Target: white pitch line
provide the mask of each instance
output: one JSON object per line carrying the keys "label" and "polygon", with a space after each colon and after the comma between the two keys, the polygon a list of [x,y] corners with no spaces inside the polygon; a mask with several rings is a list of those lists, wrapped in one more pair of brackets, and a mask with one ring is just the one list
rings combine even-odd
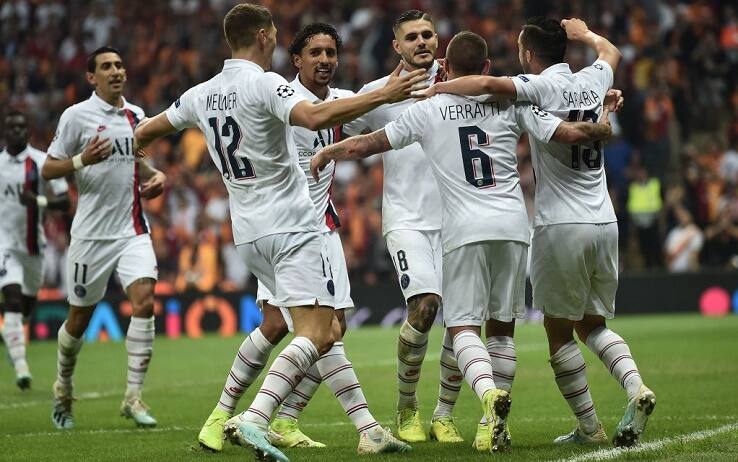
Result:
{"label": "white pitch line", "polygon": [[147,429],[140,429],[136,428],[126,429],[103,429],[81,430],[61,430],[53,432],[43,432],[16,434],[9,434],[3,435],[7,438],[27,438],[36,437],[57,436],[68,437],[80,435],[113,434],[125,434],[136,433],[143,434],[150,433],[195,431],[200,429],[200,427],[185,427],[173,426],[171,427],[163,427]]}
{"label": "white pitch line", "polygon": [[725,433],[738,430],[738,422],[727,424],[713,429],[700,431],[652,441],[646,442],[631,448],[624,448],[602,449],[583,454],[567,459],[561,459],[557,462],[572,462],[601,461],[614,459],[622,455],[629,455],[658,450],[666,446],[677,443],[685,443],[707,439]]}

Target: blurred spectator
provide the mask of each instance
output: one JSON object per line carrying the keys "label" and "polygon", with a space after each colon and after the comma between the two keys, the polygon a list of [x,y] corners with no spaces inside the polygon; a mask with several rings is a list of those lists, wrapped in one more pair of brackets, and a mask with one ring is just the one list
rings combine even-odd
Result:
{"label": "blurred spectator", "polygon": [[703,245],[704,241],[703,233],[693,222],[691,214],[684,207],[676,207],[675,212],[678,221],[678,225],[671,230],[667,235],[665,245],[665,252],[667,268],[671,272],[678,272],[695,271],[699,269],[699,262],[698,257]]}
{"label": "blurred spectator", "polygon": [[649,269],[659,267],[661,263],[661,241],[659,231],[659,217],[662,208],[661,183],[659,179],[650,175],[647,169],[643,166],[635,166],[634,177],[629,186],[628,191],[627,209],[631,223],[635,229],[639,248],[644,260],[644,266]]}

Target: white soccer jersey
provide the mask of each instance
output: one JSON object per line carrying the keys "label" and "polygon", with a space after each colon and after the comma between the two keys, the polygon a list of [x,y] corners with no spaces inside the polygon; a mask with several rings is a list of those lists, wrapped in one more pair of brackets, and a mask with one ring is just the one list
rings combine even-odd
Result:
{"label": "white soccer jersey", "polygon": [[[536,192],[534,226],[564,223],[608,223],[616,221],[614,209],[608,193],[603,158],[603,150],[600,144],[593,148],[582,146],[572,146],[553,142],[549,143],[531,140],[532,159],[536,180]],[[597,122],[602,113],[602,106],[606,93],[613,84],[613,72],[607,61],[598,61],[576,73],[572,73],[568,64],[561,63],[548,67],[539,75],[525,74],[513,78],[517,93],[517,101],[529,101],[565,120]]]}
{"label": "white soccer jersey", "polygon": [[49,191],[56,195],[67,192],[67,182],[63,179],[56,179],[46,182],[41,176],[41,169],[46,158],[46,153],[27,145],[25,149],[15,156],[10,155],[7,150],[0,151],[0,189],[2,193],[2,200],[0,204],[0,249],[14,249],[33,255],[38,255],[46,240],[44,236],[42,210],[35,204],[29,207],[24,206],[19,199],[25,188],[38,195],[48,195]]}
{"label": "white soccer jersey", "polygon": [[64,111],[59,121],[55,136],[48,149],[48,155],[57,159],[68,159],[80,153],[95,135],[111,139],[113,148],[112,154],[102,162],[84,167],[74,173],[80,196],[71,229],[71,236],[78,239],[101,240],[112,240],[147,233],[149,228],[143,213],[139,189],[139,166],[133,151],[133,129],[144,116],[142,109],[125,101],[121,108],[110,105],[93,92],[89,99],[70,107]]}
{"label": "white soccer jersey", "polygon": [[265,71],[255,63],[239,59],[227,59],[222,72],[185,92],[166,112],[167,119],[178,130],[197,126],[205,135],[211,158],[221,173],[228,192],[235,245],[244,244],[272,234],[320,230],[309,194],[306,177],[297,162],[293,144],[287,142],[286,131],[291,110],[297,103],[308,100],[278,74]]}
{"label": "white soccer jersey", "polygon": [[[516,147],[521,134],[527,131],[535,138],[545,141],[550,140],[561,120],[528,103],[488,102],[461,96],[442,94],[413,105],[396,120],[384,128],[392,148],[397,149],[416,142],[420,144],[438,181],[443,208],[443,221],[442,234],[444,255],[465,244],[489,240],[507,240],[529,244],[529,225],[517,169]],[[406,178],[406,182],[413,183],[413,178]]]}
{"label": "white soccer jersey", "polygon": [[[397,149],[383,153],[383,161],[384,177],[382,207],[382,226],[384,235],[391,231],[400,229],[423,230],[438,230],[441,226],[441,208],[438,187],[430,168],[419,144],[411,144],[401,149]],[[382,105],[344,126],[345,133],[352,136],[360,134],[366,130],[374,131],[397,119],[405,111],[416,102],[411,99],[399,103]],[[382,87],[387,83],[388,76],[364,85],[358,93],[363,93]],[[428,84],[435,83],[440,66],[437,62],[429,70]],[[403,69],[402,74],[407,73]]]}
{"label": "white soccer jersey", "polygon": [[[317,213],[319,222],[323,223],[322,227],[324,232],[330,231],[339,227],[340,223],[336,209],[331,200],[331,193],[335,168],[335,161],[328,164],[324,170],[320,172],[319,181],[313,179],[310,169],[310,161],[314,155],[326,146],[340,141],[341,133],[341,127],[313,131],[303,127],[295,126],[289,126],[287,132],[288,142],[295,142],[299,164],[306,176],[309,188],[309,192]],[[295,90],[313,102],[319,103],[323,101],[315,95],[300,82],[297,76],[290,84]],[[354,95],[353,91],[329,88],[325,102],[344,97],[349,97]]]}

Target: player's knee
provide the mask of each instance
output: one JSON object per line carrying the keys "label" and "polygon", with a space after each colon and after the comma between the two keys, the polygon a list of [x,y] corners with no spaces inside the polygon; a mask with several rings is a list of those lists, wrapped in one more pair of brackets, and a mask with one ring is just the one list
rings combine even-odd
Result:
{"label": "player's knee", "polygon": [[262,322],[259,328],[263,336],[271,343],[275,345],[281,341],[288,334],[288,326],[279,309],[270,306],[263,309],[263,317]]}
{"label": "player's knee", "polygon": [[345,315],[344,310],[336,310],[335,313],[335,318],[337,321],[339,325],[340,329],[340,335],[336,341],[342,339],[345,334],[347,327]]}
{"label": "player's knee", "polygon": [[23,297],[21,291],[20,285],[13,284],[7,286],[2,289],[2,293],[4,300],[5,310],[9,312],[22,313],[23,301]]}
{"label": "player's knee", "polygon": [[435,294],[424,294],[412,297],[408,304],[409,309],[408,318],[408,322],[417,330],[421,332],[427,332],[431,329],[441,303],[440,297]]}

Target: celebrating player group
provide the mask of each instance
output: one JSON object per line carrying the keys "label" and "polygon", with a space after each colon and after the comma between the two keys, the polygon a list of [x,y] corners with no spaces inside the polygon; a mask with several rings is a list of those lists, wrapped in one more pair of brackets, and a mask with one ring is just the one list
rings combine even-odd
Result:
{"label": "celebrating player group", "polygon": [[[516,370],[515,321],[525,315],[526,268],[529,260],[534,306],[542,310],[555,382],[578,422],[570,434],[554,437],[556,445],[608,442],[588,388],[585,361],[574,333],[603,363],[627,394],[627,408],[611,439],[616,446],[636,445],[656,404],[655,394],[645,386],[626,342],[605,324],[613,316],[618,277],[618,227],[605,179],[603,143],[613,134],[607,116],[623,104],[619,91],[611,89],[621,54],[608,40],[588,30],[582,20],[531,19],[517,38],[523,75],[489,78],[490,58],[485,39],[469,31],[457,33],[449,43],[443,60],[436,60],[438,39],[432,17],[418,9],[404,12],[395,20],[392,46],[402,61],[389,76],[366,84],[358,92],[330,87],[338,66],[343,41],[333,26],[313,23],[298,32],[288,50],[298,76],[291,82],[270,70],[278,35],[268,8],[240,3],[225,15],[223,29],[231,54],[220,73],[183,93],[166,111],[150,118],[122,96],[127,76],[122,57],[114,47],[102,47],[89,56],[86,78],[94,90],[90,98],[65,110],[46,154],[27,146],[26,115],[12,111],[5,120],[7,147],[0,155],[0,184],[14,199],[4,200],[0,260],[0,287],[5,300],[4,337],[20,388],[30,388],[32,378],[25,354],[23,321],[33,307],[41,279],[42,208],[65,209],[69,203],[63,177],[73,174],[80,194],[72,229],[66,270],[70,313],[58,333],[57,378],[53,387],[52,423],[61,430],[73,429],[73,375],[86,327],[115,269],[133,307],[127,335],[127,388],[119,411],[141,427],[158,424],[141,395],[154,344],[154,289],[158,268],[140,201],[161,195],[167,178],[145,161],[145,148],[157,138],[188,128],[199,128],[228,192],[234,242],[239,254],[258,280],[257,300],[264,320],[239,346],[221,392],[197,437],[202,447],[218,452],[226,441],[254,449],[258,458],[288,462],[280,447],[325,447],[300,431],[299,416],[323,381],[330,388],[358,433],[358,454],[410,451],[410,443],[432,440],[444,443],[463,441],[452,411],[465,380],[483,408],[472,447],[480,451],[507,451],[513,442],[507,427]],[[372,414],[342,341],[346,328],[345,310],[353,307],[347,268],[339,235],[340,219],[330,195],[336,161],[364,158],[381,153],[384,172],[382,228],[408,310],[398,336],[396,432],[381,426]],[[438,395],[428,434],[417,389],[433,323],[441,309],[443,322]],[[532,238],[517,168],[516,148],[523,133],[529,134],[536,185]],[[583,42],[597,54],[597,60],[574,74],[564,60],[568,41]],[[264,382],[245,412],[236,413],[239,399],[261,374]],[[274,347],[291,332],[293,336],[262,375]]]}

